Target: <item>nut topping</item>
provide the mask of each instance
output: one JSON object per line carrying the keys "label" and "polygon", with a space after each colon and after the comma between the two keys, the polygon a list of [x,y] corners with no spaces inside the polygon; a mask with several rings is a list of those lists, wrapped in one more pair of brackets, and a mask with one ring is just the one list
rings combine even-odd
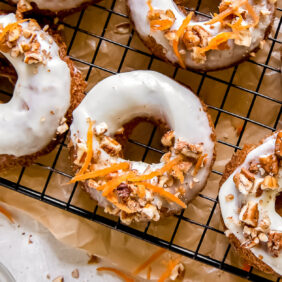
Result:
{"label": "nut topping", "polygon": [[161,139],[161,143],[165,146],[169,147],[173,145],[174,140],[175,136],[174,131],[171,130],[171,131],[166,132],[162,138]]}
{"label": "nut topping", "polygon": [[268,175],[264,178],[264,179],[261,185],[261,189],[264,190],[274,190],[279,188],[277,180],[275,177]]}
{"label": "nut topping", "polygon": [[187,157],[188,157],[192,158],[197,159],[200,153],[201,154],[202,152],[202,146],[200,145],[196,145],[190,144],[184,141],[180,140],[179,139],[176,143],[175,148],[176,153],[180,153]]}
{"label": "nut topping", "polygon": [[106,136],[104,136],[101,143],[101,148],[109,154],[112,155],[117,155],[121,152],[122,148],[120,143],[119,143],[114,139],[110,137]]}
{"label": "nut topping", "polygon": [[279,253],[282,248],[282,233],[274,232],[272,232],[269,234],[268,241],[267,245],[270,251],[273,256],[278,257],[279,255]]}
{"label": "nut topping", "polygon": [[261,157],[259,159],[260,163],[262,167],[265,171],[267,174],[271,174],[276,175],[278,172],[278,161],[276,155],[267,155],[269,156]]}
{"label": "nut topping", "polygon": [[193,25],[195,26],[188,26],[183,36],[183,42],[188,50],[196,46],[200,47],[204,47],[208,45],[208,39],[210,34],[202,27],[198,25]]}
{"label": "nut topping", "polygon": [[248,225],[253,226],[251,227],[256,227],[258,223],[259,212],[258,209],[258,205],[256,202],[250,201],[244,206],[243,207],[241,210],[239,217],[240,220]]}
{"label": "nut topping", "polygon": [[275,144],[275,153],[278,159],[282,159],[282,131],[280,131],[277,135],[276,141]]}
{"label": "nut topping", "polygon": [[253,186],[253,182],[248,179],[245,175],[241,173],[238,173],[234,175],[233,180],[237,189],[242,193],[242,194],[247,195],[251,192]]}

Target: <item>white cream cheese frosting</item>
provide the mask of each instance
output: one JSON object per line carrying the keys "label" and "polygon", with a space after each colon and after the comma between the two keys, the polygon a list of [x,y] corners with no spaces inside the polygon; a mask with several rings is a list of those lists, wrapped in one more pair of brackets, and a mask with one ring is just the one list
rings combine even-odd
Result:
{"label": "white cream cheese frosting", "polygon": [[[260,42],[264,39],[267,28],[269,27],[273,19],[274,7],[274,2],[267,0],[248,0],[249,3],[259,18],[258,24],[254,27],[249,28],[249,35],[248,42],[250,39],[248,46],[238,45],[234,43],[234,40],[228,40],[228,49],[220,50],[211,50],[206,53],[207,59],[203,62],[199,63],[193,59],[191,50],[186,50],[182,45],[181,49],[187,51],[182,56],[186,67],[201,70],[214,70],[227,67],[242,60],[253,50],[259,46]],[[172,63],[179,63],[179,60],[174,51],[171,43],[165,36],[165,32],[161,30],[152,30],[150,26],[150,22],[148,18],[149,6],[147,0],[127,0],[128,5],[133,23],[136,30],[140,36],[145,42],[149,40],[149,37],[153,38],[158,45],[162,46],[165,53],[165,57]],[[175,17],[175,20],[169,31],[175,31],[179,29],[187,15],[184,14],[174,2],[173,0],[164,1],[162,0],[152,0],[151,4],[154,10],[168,11],[168,10],[172,11]],[[218,34],[231,31],[231,28],[227,27],[222,27],[220,22],[217,22],[211,25],[206,24],[209,20],[200,22],[192,18],[189,24],[190,27],[199,26],[210,34],[209,41]],[[242,25],[249,25],[253,19],[249,16],[243,20]],[[236,3],[236,1],[225,1],[232,5],[233,2]],[[241,9],[244,11],[248,14],[247,10]]]}
{"label": "white cream cheese frosting", "polygon": [[[53,12],[58,12],[75,8],[77,8],[83,4],[85,3],[89,3],[91,0],[45,0],[24,0],[23,2],[28,4],[35,3],[39,10],[49,10]],[[11,0],[15,3],[21,2],[20,1],[20,0]]]}
{"label": "white cream cheese frosting", "polygon": [[[81,143],[85,144],[87,139],[88,123],[89,119],[95,121],[96,131],[100,131],[103,125],[107,125],[107,129],[106,136],[112,137],[124,124],[137,117],[153,117],[164,122],[175,132],[175,140],[179,139],[190,144],[201,144],[202,148],[202,153],[207,155],[206,161],[204,166],[200,168],[195,180],[191,173],[185,174],[185,180],[183,185],[185,190],[185,202],[190,200],[202,189],[205,184],[210,171],[214,156],[214,148],[213,131],[210,125],[208,117],[199,99],[190,90],[171,79],[159,73],[151,71],[131,71],[133,72],[118,74],[105,79],[97,84],[87,95],[82,102],[73,113],[73,121],[70,128],[71,132],[71,140],[74,147],[78,146]],[[164,166],[164,162],[151,165],[143,162],[129,161],[123,159],[119,157],[113,157],[101,148],[101,143],[98,137],[94,135],[93,140],[93,150],[98,150],[101,152],[99,162],[113,163],[130,162],[131,170],[135,170],[140,174],[150,171],[154,171]],[[94,189],[89,189],[89,193],[104,207],[110,204],[107,201],[101,194],[101,192]],[[179,210],[179,206],[173,202],[167,202],[162,200],[164,206],[170,210]],[[175,195],[177,186],[174,186],[165,189]],[[155,202],[161,200],[156,195]],[[150,183],[154,183],[156,179],[152,179]],[[191,184],[193,181],[193,189]]]}
{"label": "white cream cheese frosting", "polygon": [[[241,171],[242,168],[248,169],[251,162],[259,163],[259,158],[275,154],[274,153],[275,147],[275,143],[277,136],[277,132],[271,136],[265,139],[263,143],[250,152],[248,154],[242,165],[238,166],[221,187],[219,194],[219,201],[224,224],[228,230],[227,234],[234,234],[237,239],[244,245],[247,240],[243,233],[243,226],[240,222],[241,218],[239,211],[246,202],[250,202],[257,204],[259,216],[258,221],[259,223],[264,217],[269,218],[270,221],[269,232],[276,232],[280,234],[282,233],[282,219],[275,209],[275,200],[276,198],[282,190],[282,170],[280,166],[279,171],[277,176],[279,188],[271,190],[264,190],[262,194],[258,195],[251,193],[245,195],[238,190],[233,180],[234,176]],[[274,271],[280,275],[282,275],[282,255],[280,249],[278,256],[273,256],[263,244],[259,244],[249,249],[256,257],[271,267]],[[263,179],[261,175],[256,174],[255,177],[257,182],[262,183]],[[230,199],[230,195],[233,195],[232,199]],[[260,168],[263,174],[265,172]]]}
{"label": "white cream cheese frosting", "polygon": [[[34,30],[28,39],[22,35],[18,38],[17,46],[26,46],[32,41],[37,41],[40,47],[37,55],[46,58],[43,62],[37,63],[32,63],[22,54],[14,54],[19,49],[13,49],[6,52],[0,51],[11,63],[14,67],[18,75],[18,79],[14,90],[12,99],[7,104],[0,104],[0,154],[12,155],[18,157],[32,154],[38,152],[51,142],[56,135],[57,130],[65,115],[70,105],[71,89],[71,82],[70,71],[67,64],[60,58],[58,45],[54,41],[48,33],[42,30]],[[17,21],[14,14],[9,14],[0,16],[0,24],[4,27]],[[28,30],[29,20],[19,23],[22,30]]]}

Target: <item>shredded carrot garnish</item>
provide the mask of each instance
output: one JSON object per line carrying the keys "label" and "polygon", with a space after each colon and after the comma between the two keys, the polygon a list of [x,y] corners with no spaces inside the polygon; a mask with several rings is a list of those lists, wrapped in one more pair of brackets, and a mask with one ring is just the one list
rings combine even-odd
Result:
{"label": "shredded carrot garnish", "polygon": [[203,162],[203,161],[207,155],[208,154],[201,154],[197,161],[193,171],[192,176],[196,176]]}
{"label": "shredded carrot garnish", "polygon": [[147,0],[147,4],[151,12],[152,11],[154,10],[151,3],[151,0]]}
{"label": "shredded carrot garnish", "polygon": [[234,11],[240,7],[240,6],[245,4],[248,1],[246,0],[242,0],[232,5],[234,6],[230,7],[214,17],[209,21],[204,24],[206,25],[210,25],[215,23],[219,21],[221,22],[228,16],[234,13]]}
{"label": "shredded carrot garnish", "polygon": [[162,175],[166,172],[171,170],[175,165],[179,163],[182,159],[181,157],[176,157],[176,158],[170,161],[161,168],[154,171],[148,174],[142,175],[134,176],[130,178],[129,177],[129,181],[136,182],[144,181],[150,179],[154,178],[154,177]]}
{"label": "shredded carrot garnish", "polygon": [[93,131],[92,126],[93,128],[93,122],[91,121],[89,121],[89,125],[87,133],[87,155],[84,163],[82,167],[78,173],[77,175],[80,175],[84,173],[88,167],[91,161],[93,154]]}
{"label": "shredded carrot garnish", "polygon": [[9,24],[1,31],[0,32],[0,42],[2,41],[7,33],[20,25],[20,23],[22,23],[28,21],[28,19],[23,19],[25,20],[21,20],[17,22]]}
{"label": "shredded carrot garnish", "polygon": [[214,50],[219,49],[220,44],[224,43],[230,39],[234,39],[235,38],[235,34],[232,32],[223,32],[219,34],[211,39],[206,47],[202,47],[202,48],[197,47],[197,51],[200,53],[204,53],[210,50]]}
{"label": "shredded carrot garnish", "polygon": [[110,195],[112,196],[109,196],[108,195],[107,200],[113,204],[118,208],[123,211],[129,214],[134,213],[134,211],[133,211],[127,207],[127,206],[123,204],[118,202],[118,200],[113,196],[115,195]]}
{"label": "shredded carrot garnish", "polygon": [[169,29],[173,24],[173,22],[169,20],[165,20],[166,19],[162,20],[152,20],[150,23],[150,25],[151,29],[157,31],[155,30],[159,30],[161,31]]}
{"label": "shredded carrot garnish", "polygon": [[178,47],[180,37],[183,35],[185,29],[191,20],[194,13],[192,12],[190,12],[186,18],[183,21],[181,25],[177,31],[176,33],[177,37],[173,42],[173,48],[174,52],[177,57],[179,61],[180,66],[183,68],[185,68],[185,65],[179,52]]}
{"label": "shredded carrot garnish", "polygon": [[160,249],[154,253],[143,263],[132,273],[135,275],[137,275],[138,274],[149,266],[163,254],[167,251],[164,249]]}
{"label": "shredded carrot garnish", "polygon": [[11,214],[7,210],[0,206],[0,213],[1,213],[8,218],[11,223],[14,223],[14,220]]}
{"label": "shredded carrot garnish", "polygon": [[186,208],[187,207],[185,203],[180,200],[179,198],[172,194],[168,192],[161,187],[153,185],[147,182],[142,182],[143,185],[154,192],[159,194],[163,197],[168,199],[176,203],[182,207],[182,208]]}
{"label": "shredded carrot garnish", "polygon": [[96,269],[98,270],[96,271],[107,271],[115,273],[115,274],[121,278],[126,282],[134,282],[134,279],[130,278],[128,275],[121,271],[117,269],[110,267],[100,267]]}
{"label": "shredded carrot garnish", "polygon": [[118,187],[118,185],[127,180],[135,175],[135,173],[132,172],[119,176],[109,181],[105,184],[97,188],[97,190],[102,191],[103,191],[102,195],[105,197],[110,193],[116,188]]}
{"label": "shredded carrot garnish", "polygon": [[73,177],[69,183],[73,183],[77,181],[83,181],[81,180],[91,179],[104,176],[112,172],[120,170],[128,170],[129,166],[129,164],[125,162],[121,162],[123,163],[114,164],[109,167],[99,170],[92,172],[87,173],[75,176],[74,179]]}
{"label": "shredded carrot garnish", "polygon": [[167,268],[163,274],[161,276],[158,281],[159,282],[163,282],[168,278],[169,278],[175,266],[179,263],[180,259],[176,258],[178,259],[170,260],[168,263]]}

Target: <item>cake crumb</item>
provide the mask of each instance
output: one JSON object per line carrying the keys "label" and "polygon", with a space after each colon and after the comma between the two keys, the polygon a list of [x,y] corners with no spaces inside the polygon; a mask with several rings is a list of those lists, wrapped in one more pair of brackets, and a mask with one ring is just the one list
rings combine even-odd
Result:
{"label": "cake crumb", "polygon": [[80,270],[76,269],[72,271],[72,277],[76,279],[80,278],[79,277],[79,271]]}

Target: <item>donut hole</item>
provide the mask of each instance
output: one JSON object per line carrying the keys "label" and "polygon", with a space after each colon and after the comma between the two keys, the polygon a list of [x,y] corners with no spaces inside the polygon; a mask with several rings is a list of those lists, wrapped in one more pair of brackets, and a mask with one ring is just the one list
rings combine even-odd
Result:
{"label": "donut hole", "polygon": [[275,206],[275,210],[282,218],[282,193],[281,193],[276,197]]}
{"label": "donut hole", "polygon": [[[155,120],[151,118],[139,118],[134,119],[127,123],[123,125],[124,131],[122,135],[116,135],[116,140],[122,144],[123,148],[123,157],[128,160],[133,161],[142,161],[150,164],[153,163],[158,163],[163,154],[166,150],[161,143],[161,139],[163,135],[168,129],[166,125]],[[152,147],[147,149],[146,146]],[[152,148],[157,150],[150,149]]]}
{"label": "donut hole", "polygon": [[0,92],[0,103],[3,104],[7,103],[12,99],[14,87],[17,80],[17,74],[14,68],[10,62],[5,58],[2,56],[0,56],[0,83],[1,87]]}

